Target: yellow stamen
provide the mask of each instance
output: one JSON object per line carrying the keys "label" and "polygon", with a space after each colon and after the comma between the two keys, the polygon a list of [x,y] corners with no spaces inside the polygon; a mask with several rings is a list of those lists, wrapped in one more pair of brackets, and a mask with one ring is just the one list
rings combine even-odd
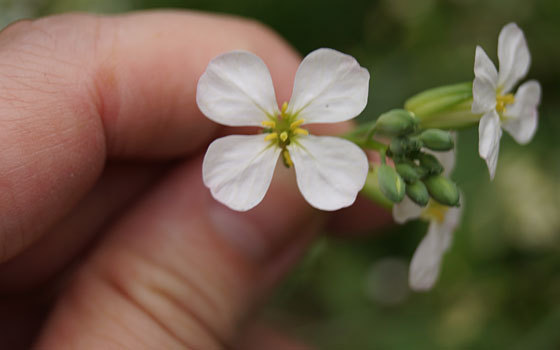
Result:
{"label": "yellow stamen", "polygon": [[288,138],[288,133],[285,131],[284,131],[280,134],[280,138],[282,142],[285,142]]}
{"label": "yellow stamen", "polygon": [[440,204],[433,200],[430,200],[429,204],[427,206],[422,213],[421,216],[426,219],[432,221],[430,220],[435,220],[440,223],[444,223],[443,222],[445,218],[445,215],[449,208],[450,207]]}
{"label": "yellow stamen", "polygon": [[288,103],[286,102],[284,102],[281,107],[281,114],[284,115],[288,107]]}
{"label": "yellow stamen", "polygon": [[290,124],[290,129],[293,130],[294,130],[303,124],[306,121],[303,119],[299,119],[295,121]]}
{"label": "yellow stamen", "polygon": [[295,128],[297,129],[293,130],[293,133],[297,135],[309,135],[309,134],[308,130],[300,128]]}
{"label": "yellow stamen", "polygon": [[269,133],[269,134],[265,136],[265,141],[277,140],[276,139],[278,138],[278,134],[276,133]]}
{"label": "yellow stamen", "polygon": [[287,167],[291,167],[293,166],[293,162],[292,161],[288,150],[286,149],[284,149],[282,153],[283,158],[284,162]]}
{"label": "yellow stamen", "polygon": [[276,127],[276,123],[273,121],[267,120],[269,121],[263,121],[261,124],[265,127],[267,127],[273,129]]}
{"label": "yellow stamen", "polygon": [[496,110],[500,113],[504,113],[506,110],[506,106],[514,103],[514,95],[510,93],[505,95],[500,95],[496,97]]}

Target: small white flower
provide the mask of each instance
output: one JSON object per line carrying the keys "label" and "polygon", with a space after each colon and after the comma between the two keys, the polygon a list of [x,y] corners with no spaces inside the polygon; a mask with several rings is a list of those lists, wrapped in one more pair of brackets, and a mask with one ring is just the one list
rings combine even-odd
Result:
{"label": "small white flower", "polygon": [[499,145],[502,134],[501,128],[505,129],[519,144],[526,144],[531,140],[536,130],[538,115],[537,108],[540,102],[541,88],[537,81],[531,80],[521,85],[514,96],[510,91],[527,74],[530,64],[530,55],[524,35],[520,28],[514,23],[510,23],[500,31],[498,46],[499,73],[481,46],[477,46],[475,54],[472,113],[477,114],[483,114],[479,126],[479,154],[487,163],[491,179],[493,179],[495,174],[499,150]]}
{"label": "small white flower", "polygon": [[235,210],[248,211],[262,201],[270,184],[277,160],[281,156],[286,166],[294,166],[298,186],[305,199],[314,207],[324,210],[335,210],[351,205],[364,184],[368,170],[368,161],[364,152],[352,142],[340,138],[311,136],[301,126],[313,123],[333,123],[348,120],[358,115],[366,106],[368,94],[369,74],[354,58],[331,49],[319,49],[305,57],[297,71],[291,99],[279,109],[269,71],[263,61],[252,53],[241,51],[229,52],[213,59],[199,81],[197,91],[197,103],[201,111],[210,119],[221,124],[231,126],[262,126],[264,133],[255,135],[231,135],[216,140],[209,146],[203,162],[203,180],[216,200]]}
{"label": "small white flower", "polygon": [[[427,233],[417,248],[411,261],[409,275],[409,282],[411,289],[419,291],[425,291],[431,289],[437,280],[439,275],[441,263],[444,253],[449,249],[452,239],[453,233],[459,224],[462,210],[461,207],[450,207],[442,205],[431,199],[426,207],[420,207],[407,197],[402,201],[393,206],[393,217],[395,221],[401,224],[413,219],[421,218],[430,222]],[[433,153],[444,167],[444,175],[448,176],[454,167],[455,159],[454,150],[443,153]]]}

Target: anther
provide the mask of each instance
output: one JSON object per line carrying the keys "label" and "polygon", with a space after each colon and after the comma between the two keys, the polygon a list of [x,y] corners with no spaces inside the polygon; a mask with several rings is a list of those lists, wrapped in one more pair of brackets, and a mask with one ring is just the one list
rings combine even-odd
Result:
{"label": "anther", "polygon": [[286,102],[285,101],[282,105],[281,110],[281,114],[284,115],[288,107],[288,103]]}
{"label": "anther", "polygon": [[300,128],[295,128],[297,129],[293,130],[293,133],[297,135],[309,135],[309,134],[308,130]]}
{"label": "anther", "polygon": [[430,202],[425,210],[423,211],[422,216],[426,219],[431,220],[435,220],[440,223],[443,223],[448,207],[440,204],[432,200],[430,200]]}
{"label": "anther", "polygon": [[276,127],[276,123],[273,121],[262,121],[261,125],[262,124],[265,128],[266,127],[273,129]]}
{"label": "anther", "polygon": [[280,134],[280,138],[282,142],[285,142],[288,138],[288,133],[285,131],[284,131]]}
{"label": "anther", "polygon": [[510,93],[510,94],[503,95],[497,96],[496,101],[496,110],[501,113],[504,113],[506,109],[506,105],[509,105],[514,103],[514,95]]}
{"label": "anther", "polygon": [[278,134],[276,133],[269,133],[269,134],[265,136],[265,141],[269,141],[276,140],[278,138]]}
{"label": "anther", "polygon": [[306,121],[303,119],[299,119],[295,121],[290,124],[290,129],[293,130],[294,130],[303,124]]}

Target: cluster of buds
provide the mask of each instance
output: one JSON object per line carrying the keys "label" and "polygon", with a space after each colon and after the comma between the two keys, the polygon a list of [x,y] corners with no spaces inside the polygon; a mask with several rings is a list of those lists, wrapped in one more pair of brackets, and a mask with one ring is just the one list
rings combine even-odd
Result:
{"label": "cluster of buds", "polygon": [[[381,192],[393,203],[400,203],[407,196],[415,203],[422,207],[426,206],[431,198],[441,204],[448,206],[459,206],[459,191],[455,183],[443,175],[444,167],[440,162],[431,152],[444,152],[454,149],[454,141],[451,132],[438,129],[428,129],[422,130],[419,126],[419,121],[412,112],[401,109],[395,109],[381,115],[373,127],[372,132],[392,138],[388,147],[382,156],[382,163],[376,172]],[[386,163],[386,157],[390,157],[394,163],[394,168]]]}

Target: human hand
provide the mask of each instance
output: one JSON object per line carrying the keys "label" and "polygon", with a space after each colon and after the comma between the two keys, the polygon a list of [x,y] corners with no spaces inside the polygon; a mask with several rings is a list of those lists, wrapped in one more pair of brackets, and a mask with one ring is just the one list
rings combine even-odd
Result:
{"label": "human hand", "polygon": [[[115,17],[65,15],[15,23],[0,33],[0,143],[4,146],[0,158],[0,338],[7,348],[24,347],[33,342],[39,348],[166,348],[219,349],[242,343],[243,348],[271,349],[282,341],[244,332],[252,310],[305,250],[326,218],[308,206],[298,193],[292,172],[279,167],[266,199],[252,211],[237,214],[215,202],[201,182],[201,155],[212,138],[229,132],[203,117],[195,103],[196,85],[209,60],[223,52],[242,48],[253,52],[267,62],[279,101],[288,101],[300,58],[281,38],[259,24],[240,19],[183,12],[148,12]],[[319,130],[328,133],[344,130],[344,124]]]}

